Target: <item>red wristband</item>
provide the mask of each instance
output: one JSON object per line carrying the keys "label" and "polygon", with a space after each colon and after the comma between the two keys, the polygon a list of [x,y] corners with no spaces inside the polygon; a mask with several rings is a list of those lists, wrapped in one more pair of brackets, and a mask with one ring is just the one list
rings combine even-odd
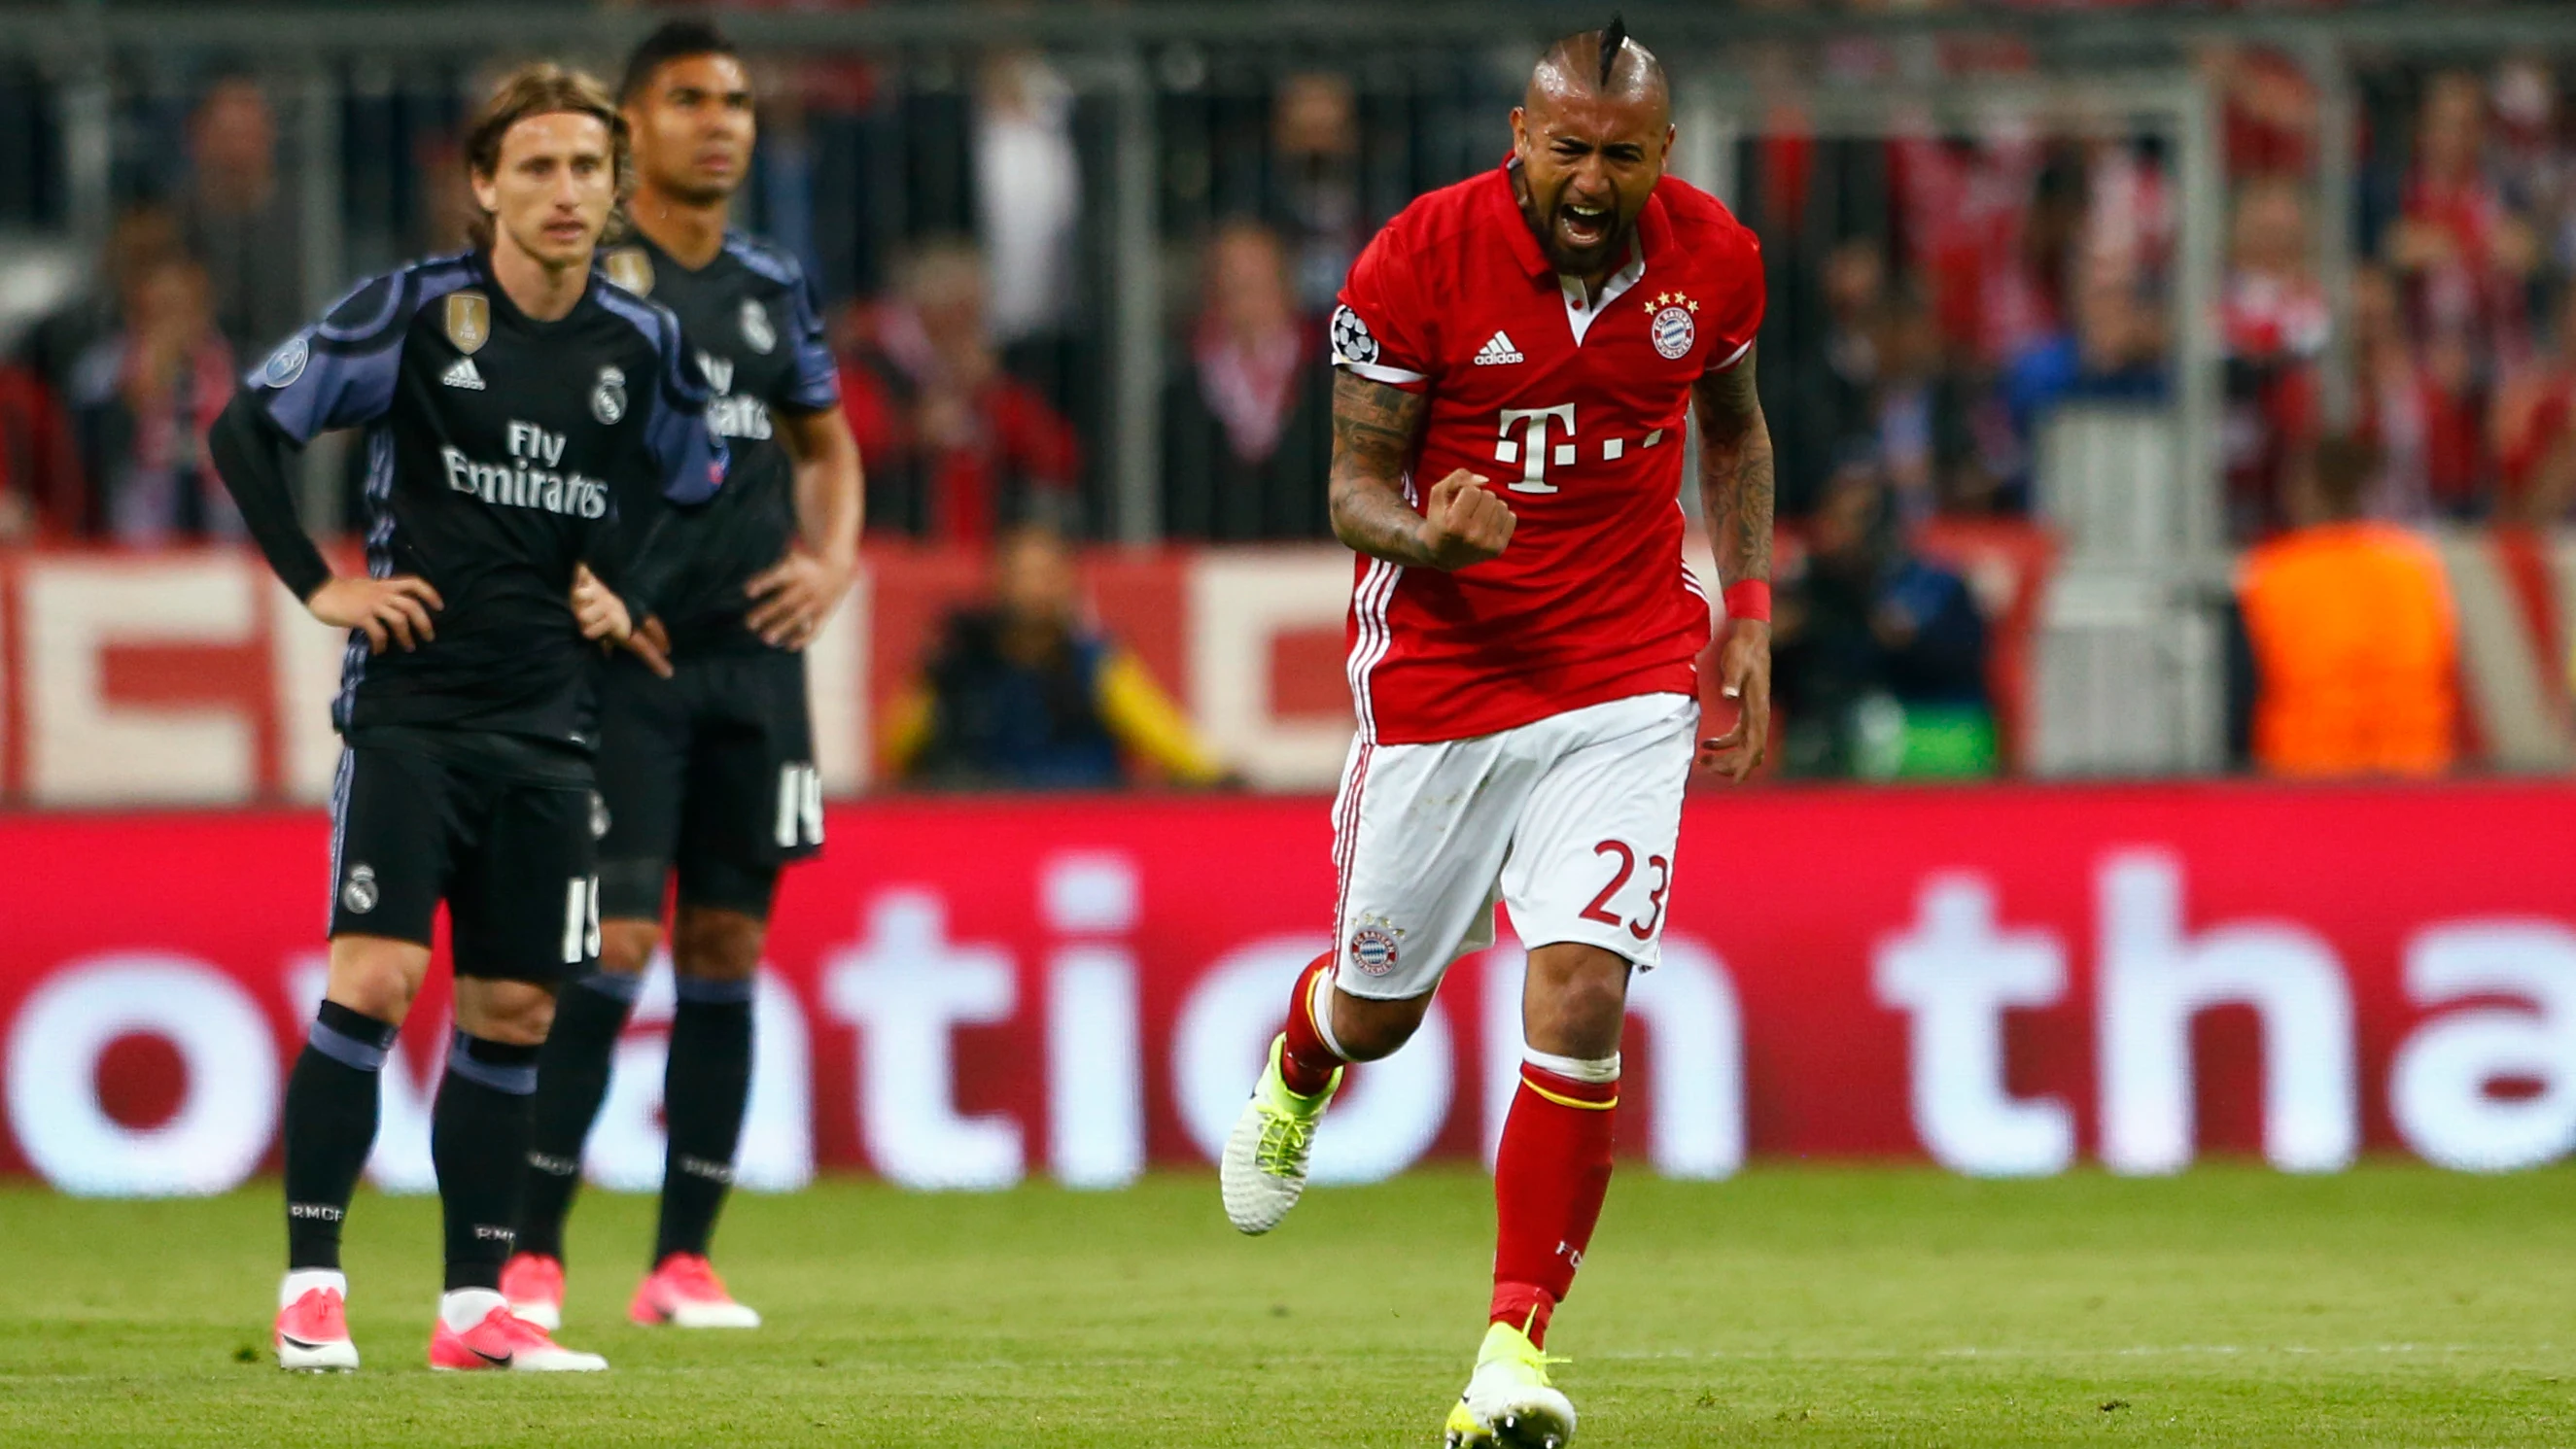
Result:
{"label": "red wristband", "polygon": [[1725,614],[1731,620],[1746,620],[1766,622],[1771,621],[1771,594],[1769,582],[1763,580],[1742,580],[1725,588],[1722,598]]}

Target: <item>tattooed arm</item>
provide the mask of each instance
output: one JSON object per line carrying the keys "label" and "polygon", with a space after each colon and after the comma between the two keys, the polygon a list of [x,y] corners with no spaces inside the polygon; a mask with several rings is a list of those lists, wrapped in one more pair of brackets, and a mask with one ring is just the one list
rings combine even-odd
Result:
{"label": "tattooed arm", "polygon": [[1714,550],[1722,586],[1749,580],[1768,581],[1771,570],[1774,494],[1774,454],[1756,389],[1756,353],[1750,350],[1733,368],[1703,376],[1695,386],[1694,400],[1701,433],[1700,480],[1704,517]]}
{"label": "tattooed arm", "polygon": [[[1749,350],[1733,368],[1703,376],[1695,386],[1694,401],[1701,432],[1700,481],[1704,511],[1722,586],[1768,581],[1771,571],[1774,498],[1774,455],[1756,390],[1755,351]],[[1766,619],[1728,618],[1721,641],[1719,669],[1723,695],[1740,703],[1740,718],[1724,736],[1702,743],[1702,761],[1740,782],[1761,763],[1767,751],[1770,675],[1770,626]]]}
{"label": "tattooed arm", "polygon": [[1427,403],[1425,397],[1339,369],[1334,374],[1329,502],[1331,522],[1337,538],[1359,553],[1398,564],[1456,570],[1500,556],[1514,528],[1514,517],[1499,497],[1485,489],[1486,479],[1460,468],[1433,486],[1419,513],[1405,498],[1403,481]]}

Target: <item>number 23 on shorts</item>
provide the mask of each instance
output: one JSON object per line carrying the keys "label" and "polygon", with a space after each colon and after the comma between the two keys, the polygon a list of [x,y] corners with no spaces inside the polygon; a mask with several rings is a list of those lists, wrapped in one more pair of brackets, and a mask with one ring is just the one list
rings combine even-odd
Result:
{"label": "number 23 on shorts", "polygon": [[1585,920],[1613,926],[1624,926],[1637,941],[1652,940],[1660,927],[1670,883],[1670,862],[1662,855],[1648,856],[1644,864],[1655,873],[1655,884],[1648,896],[1648,912],[1640,918],[1626,921],[1609,909],[1611,902],[1630,882],[1639,864],[1634,848],[1619,840],[1602,840],[1593,847],[1596,856],[1616,858],[1615,873],[1579,914]]}

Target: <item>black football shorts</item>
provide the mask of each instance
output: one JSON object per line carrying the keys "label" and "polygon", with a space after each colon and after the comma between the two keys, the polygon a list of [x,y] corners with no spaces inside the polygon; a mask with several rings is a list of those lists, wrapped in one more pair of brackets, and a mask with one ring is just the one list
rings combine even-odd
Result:
{"label": "black football shorts", "polygon": [[674,678],[662,680],[624,653],[609,659],[601,680],[598,778],[610,822],[601,846],[602,912],[608,919],[660,921],[672,878],[680,904],[735,910],[766,920],[782,866],[818,854],[824,839],[820,781],[814,763],[804,663],[801,654],[763,650],[676,658]]}
{"label": "black football shorts", "polygon": [[361,745],[345,749],[335,787],[330,935],[370,935],[430,944],[436,907],[443,899],[449,908],[457,975],[552,984],[589,970],[598,955],[597,794],[589,787],[529,781],[482,770],[459,760],[396,748]]}

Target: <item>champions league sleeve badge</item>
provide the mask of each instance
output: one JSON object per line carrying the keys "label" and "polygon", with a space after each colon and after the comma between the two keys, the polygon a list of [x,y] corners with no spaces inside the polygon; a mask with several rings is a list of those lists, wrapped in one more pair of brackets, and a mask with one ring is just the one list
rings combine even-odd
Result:
{"label": "champions league sleeve badge", "polygon": [[285,341],[267,358],[259,374],[260,384],[271,389],[283,389],[297,380],[306,368],[310,357],[310,343],[307,334],[300,332]]}
{"label": "champions league sleeve badge", "polygon": [[1331,321],[1330,337],[1336,361],[1364,365],[1376,363],[1380,354],[1379,344],[1362,318],[1350,306],[1344,305],[1336,310]]}
{"label": "champions league sleeve badge", "polygon": [[625,415],[627,404],[624,373],[614,365],[601,368],[599,379],[591,395],[591,410],[601,424],[614,425]]}
{"label": "champions league sleeve badge", "polygon": [[765,355],[773,351],[777,343],[777,335],[768,313],[758,300],[746,298],[742,304],[739,321],[741,334],[747,346],[757,354]]}

